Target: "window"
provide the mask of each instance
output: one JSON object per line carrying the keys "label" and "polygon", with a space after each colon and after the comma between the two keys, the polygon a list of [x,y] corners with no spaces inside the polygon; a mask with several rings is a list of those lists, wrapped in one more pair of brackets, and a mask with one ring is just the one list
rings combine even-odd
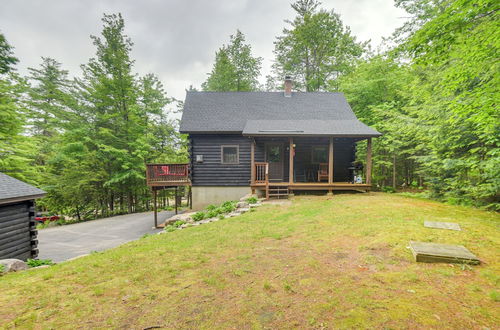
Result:
{"label": "window", "polygon": [[268,145],[267,150],[267,162],[273,163],[274,162],[278,162],[278,163],[282,161],[282,155],[281,150],[282,146],[280,145]]}
{"label": "window", "polygon": [[323,163],[327,163],[328,161],[328,154],[327,147],[321,146],[315,146],[317,147],[312,147],[312,153],[311,162],[314,164]]}
{"label": "window", "polygon": [[221,163],[224,164],[238,164],[239,162],[239,146],[237,145],[225,145],[221,146]]}

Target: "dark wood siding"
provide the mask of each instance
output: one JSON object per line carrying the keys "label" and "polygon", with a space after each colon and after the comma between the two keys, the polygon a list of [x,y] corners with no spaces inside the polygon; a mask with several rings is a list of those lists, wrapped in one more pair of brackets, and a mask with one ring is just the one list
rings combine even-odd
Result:
{"label": "dark wood siding", "polygon": [[36,237],[37,233],[34,222],[34,205],[33,201],[26,201],[17,203],[0,205],[0,259],[13,258],[24,260],[38,256]]}
{"label": "dark wood siding", "polygon": [[[205,134],[203,135],[190,135],[190,145],[192,176],[192,186],[248,186],[250,182],[250,149],[251,139],[241,135]],[[293,139],[296,146],[296,151],[294,161],[294,165],[296,176],[298,182],[306,180],[303,173],[307,170],[317,173],[318,164],[312,164],[311,151],[313,146],[324,146],[328,151],[329,139],[322,137],[297,137]],[[350,180],[348,168],[354,160],[355,150],[355,140],[347,138],[334,138],[334,182],[346,182]],[[255,162],[265,162],[265,149],[266,143],[283,143],[284,149],[284,182],[289,181],[289,139],[281,137],[256,138]],[[239,145],[239,164],[221,164],[221,149],[221,145]],[[196,162],[196,155],[203,155],[203,163]]]}
{"label": "dark wood siding", "polygon": [[[249,186],[250,182],[250,156],[251,140],[247,137],[240,135],[226,134],[228,135],[219,134],[207,135],[190,135],[190,144],[192,176],[192,186]],[[239,164],[221,164],[221,145],[239,145]],[[203,162],[199,163],[195,161],[197,155],[203,155]]]}

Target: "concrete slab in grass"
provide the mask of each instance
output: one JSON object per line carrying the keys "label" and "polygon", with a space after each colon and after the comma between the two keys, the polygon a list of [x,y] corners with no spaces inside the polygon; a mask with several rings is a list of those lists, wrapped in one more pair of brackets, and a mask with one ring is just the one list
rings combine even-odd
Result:
{"label": "concrete slab in grass", "polygon": [[417,262],[429,262],[458,263],[479,264],[480,260],[464,246],[421,242],[410,241],[410,248]]}
{"label": "concrete slab in grass", "polygon": [[442,222],[428,221],[424,221],[424,226],[430,228],[446,229],[451,230],[455,230],[459,231],[462,229],[461,228],[458,223]]}

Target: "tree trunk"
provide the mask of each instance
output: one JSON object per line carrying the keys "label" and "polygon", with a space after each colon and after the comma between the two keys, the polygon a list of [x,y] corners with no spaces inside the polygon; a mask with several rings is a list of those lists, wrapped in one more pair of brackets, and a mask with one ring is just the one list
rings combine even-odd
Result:
{"label": "tree trunk", "polygon": [[393,165],[392,186],[395,191],[396,189],[396,156],[397,155],[393,154]]}

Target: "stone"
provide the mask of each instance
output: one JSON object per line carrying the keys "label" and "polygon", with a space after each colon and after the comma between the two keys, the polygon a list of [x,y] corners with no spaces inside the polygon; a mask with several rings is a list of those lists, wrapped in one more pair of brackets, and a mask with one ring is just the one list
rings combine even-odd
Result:
{"label": "stone", "polygon": [[251,208],[253,208],[263,205],[260,203],[256,203],[254,204],[249,204],[250,209]]}
{"label": "stone", "polygon": [[242,214],[247,212],[251,209],[249,208],[240,208],[239,207],[238,212]]}
{"label": "stone", "polygon": [[249,203],[244,201],[241,201],[236,204],[236,208],[247,208],[249,205]]}
{"label": "stone", "polygon": [[28,269],[28,268],[27,264],[23,261],[18,259],[3,259],[1,260],[0,261],[0,265],[4,265],[3,270],[5,272],[13,272],[20,271]]}
{"label": "stone", "polygon": [[196,212],[189,212],[187,213],[183,213],[175,215],[171,217],[165,221],[165,226],[175,223],[175,222],[180,220],[188,222],[193,222],[192,217]]}
{"label": "stone", "polygon": [[424,221],[424,227],[430,228],[445,229],[452,230],[461,231],[461,227],[457,223],[443,222],[427,221]]}
{"label": "stone", "polygon": [[409,246],[417,262],[434,262],[457,263],[479,264],[480,260],[464,246],[422,242],[411,241]]}

